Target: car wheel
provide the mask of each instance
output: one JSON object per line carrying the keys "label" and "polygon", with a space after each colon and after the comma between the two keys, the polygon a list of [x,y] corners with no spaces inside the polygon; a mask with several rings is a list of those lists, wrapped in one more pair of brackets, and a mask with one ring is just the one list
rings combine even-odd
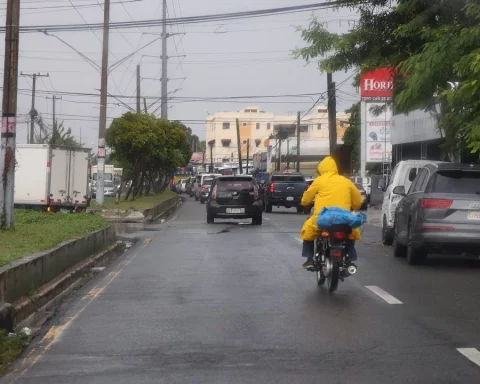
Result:
{"label": "car wheel", "polygon": [[261,213],[260,215],[254,216],[252,219],[252,224],[255,225],[262,225],[262,223],[263,219]]}
{"label": "car wheel", "polygon": [[198,196],[195,195],[195,201],[198,201],[199,200]]}
{"label": "car wheel", "polygon": [[386,220],[386,217],[383,218],[382,233],[382,241],[383,245],[387,246],[391,246],[393,242],[393,233],[392,229],[388,228]]}
{"label": "car wheel", "polygon": [[205,203],[204,199],[200,198],[200,203],[203,204]]}
{"label": "car wheel", "polygon": [[301,206],[299,206],[295,209],[297,209],[297,213],[300,214],[302,214],[304,210],[305,209]]}
{"label": "car wheel", "polygon": [[267,213],[271,213],[272,211],[272,204],[268,203],[266,203],[265,208],[265,212]]}
{"label": "car wheel", "polygon": [[393,245],[392,243],[393,249],[393,254],[395,258],[405,257],[406,253],[406,247],[402,245],[398,242],[398,237],[396,229],[396,227],[398,226],[394,225],[393,232],[394,233],[393,238]]}
{"label": "car wheel", "polygon": [[214,224],[214,216],[210,214],[207,213],[207,224]]}
{"label": "car wheel", "polygon": [[415,248],[413,245],[411,237],[410,228],[409,230],[408,236],[407,253],[407,263],[411,265],[418,265],[423,264],[427,257],[427,251],[423,248]]}

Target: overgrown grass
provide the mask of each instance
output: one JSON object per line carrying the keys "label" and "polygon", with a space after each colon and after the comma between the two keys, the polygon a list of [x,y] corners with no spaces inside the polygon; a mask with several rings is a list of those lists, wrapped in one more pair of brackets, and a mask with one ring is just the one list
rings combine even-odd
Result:
{"label": "overgrown grass", "polygon": [[117,198],[105,198],[104,204],[101,206],[96,205],[96,204],[92,199],[91,206],[92,208],[111,209],[129,210],[142,211],[146,209],[152,208],[166,200],[176,195],[175,191],[165,190],[164,193],[160,194],[139,197],[132,201],[132,200],[125,201],[125,197],[122,197],[117,205]]}
{"label": "overgrown grass", "polygon": [[16,335],[8,338],[8,332],[4,330],[0,330],[0,374],[4,373],[9,363],[13,363],[21,353],[25,347],[27,343],[27,338],[24,334]]}
{"label": "overgrown grass", "polygon": [[108,226],[106,219],[98,215],[84,214],[50,213],[46,213],[27,210],[15,210],[15,219],[14,228],[0,231],[0,265],[4,265],[22,257],[33,253],[50,249],[62,242]]}

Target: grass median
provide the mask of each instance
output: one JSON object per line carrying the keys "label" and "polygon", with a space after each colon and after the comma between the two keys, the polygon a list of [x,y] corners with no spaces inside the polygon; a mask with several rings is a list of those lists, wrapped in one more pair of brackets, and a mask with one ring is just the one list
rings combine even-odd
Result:
{"label": "grass median", "polygon": [[52,213],[48,213],[26,210],[15,210],[15,221],[14,228],[0,231],[0,266],[8,264],[15,260],[30,254],[51,249],[64,241],[85,235],[87,233],[107,227],[109,225],[105,218],[97,215],[83,214]]}
{"label": "grass median", "polygon": [[137,197],[135,200],[131,200],[125,201],[124,197],[121,198],[117,204],[117,198],[105,198],[103,205],[99,206],[92,199],[91,206],[92,209],[123,210],[128,210],[141,211],[152,208],[173,197],[177,195],[174,191],[166,190],[161,194]]}

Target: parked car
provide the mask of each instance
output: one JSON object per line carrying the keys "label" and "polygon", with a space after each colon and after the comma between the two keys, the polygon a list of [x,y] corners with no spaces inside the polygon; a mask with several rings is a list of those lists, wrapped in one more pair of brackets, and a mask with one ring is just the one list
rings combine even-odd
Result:
{"label": "parked car", "polygon": [[299,213],[303,212],[304,208],[300,204],[303,194],[308,187],[304,177],[301,173],[285,171],[287,172],[275,172],[271,174],[266,184],[263,201],[265,212],[270,213],[274,205],[278,207],[282,206],[287,208],[296,207]]}
{"label": "parked car", "polygon": [[419,171],[407,194],[404,186],[400,185],[395,187],[391,192],[404,198],[397,204],[394,226],[394,256],[399,257],[406,255],[409,264],[421,263],[427,257],[428,253],[440,253],[471,254],[478,258],[480,250],[480,166],[447,163],[427,164]]}
{"label": "parked car", "polygon": [[384,245],[392,245],[393,241],[393,231],[395,211],[398,203],[403,197],[392,192],[397,186],[403,186],[407,192],[408,191],[420,168],[428,164],[433,164],[438,162],[426,160],[408,160],[404,161],[400,161],[393,170],[389,180],[382,179],[379,181],[378,188],[384,192],[384,196],[382,206],[382,241]]}
{"label": "parked car", "polygon": [[186,193],[186,190],[188,179],[183,179],[179,181],[176,186],[176,192],[180,194],[185,193]]}
{"label": "parked car", "polygon": [[204,204],[208,197],[214,180],[213,178],[206,178],[203,180],[203,184],[200,188],[199,197],[201,205],[202,204]]}
{"label": "parked car", "polygon": [[252,225],[262,225],[262,206],[259,195],[258,186],[254,178],[248,175],[239,175],[237,176],[221,176],[215,179],[211,192],[209,195],[206,207],[207,213],[207,224],[213,224],[216,218],[232,218],[236,219],[247,218],[252,218]]}

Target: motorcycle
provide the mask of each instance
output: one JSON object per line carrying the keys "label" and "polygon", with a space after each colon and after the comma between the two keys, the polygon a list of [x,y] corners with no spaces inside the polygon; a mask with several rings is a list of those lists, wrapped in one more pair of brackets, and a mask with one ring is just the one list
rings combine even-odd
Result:
{"label": "motorcycle", "polygon": [[347,264],[347,257],[346,248],[348,237],[352,232],[352,228],[347,225],[335,225],[321,231],[321,235],[315,240],[314,260],[313,265],[309,270],[316,273],[318,286],[323,286],[326,281],[329,292],[333,292],[337,289],[339,281],[344,281],[344,279],[356,273],[356,266],[352,264]]}

